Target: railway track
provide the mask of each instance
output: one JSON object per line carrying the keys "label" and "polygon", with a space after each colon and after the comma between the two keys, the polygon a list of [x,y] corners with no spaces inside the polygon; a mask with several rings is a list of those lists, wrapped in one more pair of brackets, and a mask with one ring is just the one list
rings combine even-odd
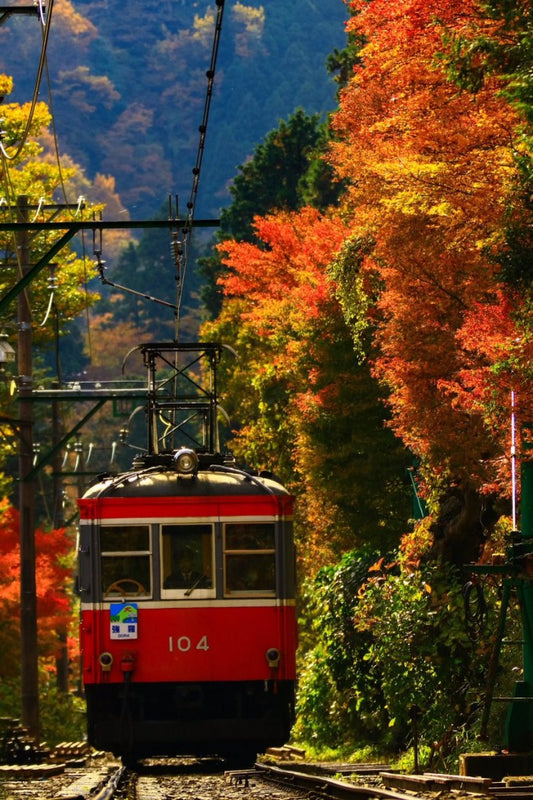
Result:
{"label": "railway track", "polygon": [[429,775],[417,776],[399,775],[382,769],[383,765],[354,766],[350,765],[317,766],[302,763],[274,765],[259,763],[249,770],[225,770],[223,762],[215,759],[170,759],[146,762],[136,771],[128,770],[109,757],[102,755],[97,759],[77,760],[75,765],[43,765],[32,771],[31,767],[4,769],[0,774],[0,800],[373,800],[437,800],[524,800],[533,798],[533,784],[520,779],[505,784],[446,775]]}
{"label": "railway track", "polygon": [[[323,778],[308,773],[306,765],[301,765],[305,772],[301,772],[300,764],[296,769],[285,767],[281,769],[257,764],[256,769],[264,772],[269,771],[272,779],[291,780],[293,785],[303,789],[307,788],[310,796],[343,800],[373,798],[387,798],[391,800],[415,800],[415,798],[428,798],[442,800],[485,800],[499,798],[503,800],[533,800],[533,776],[508,778],[503,781],[493,781],[489,779],[447,774],[427,773],[420,775],[409,775],[395,773],[378,765],[352,765],[322,766],[318,769],[324,774]],[[333,774],[341,774],[342,780],[330,777]],[[350,782],[350,776],[359,782],[357,786]],[[367,785],[372,781],[373,786]]]}
{"label": "railway track", "polygon": [[413,795],[380,787],[361,784],[357,785],[321,775],[309,774],[291,769],[257,764],[256,769],[261,777],[273,783],[277,783],[281,785],[290,785],[304,792],[307,797],[320,798],[327,800],[366,800],[372,798],[383,798],[387,800],[413,800]]}

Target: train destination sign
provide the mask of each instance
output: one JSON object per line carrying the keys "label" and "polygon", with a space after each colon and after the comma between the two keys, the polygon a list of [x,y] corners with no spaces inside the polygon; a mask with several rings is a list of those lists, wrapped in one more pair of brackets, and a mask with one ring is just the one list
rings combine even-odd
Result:
{"label": "train destination sign", "polygon": [[116,640],[133,639],[137,639],[138,609],[137,603],[111,603],[110,608],[110,638]]}

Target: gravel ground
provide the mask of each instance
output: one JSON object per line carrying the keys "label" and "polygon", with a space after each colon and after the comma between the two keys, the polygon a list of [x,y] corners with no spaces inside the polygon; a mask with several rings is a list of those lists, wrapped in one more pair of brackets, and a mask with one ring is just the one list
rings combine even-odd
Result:
{"label": "gravel ground", "polygon": [[[168,768],[162,764],[152,769],[148,767],[140,777],[137,793],[138,800],[301,800],[307,795],[302,792],[281,789],[271,784],[264,783],[253,775],[246,780],[238,776],[224,775],[222,768],[213,774],[187,774],[187,767],[177,767],[171,764]],[[86,766],[67,767],[61,774],[45,778],[25,779],[0,778],[0,800],[60,800],[64,798],[80,797],[80,790],[89,772],[107,773],[111,774],[121,765],[110,756],[89,761]]]}
{"label": "gravel ground", "polygon": [[[236,772],[225,774],[223,765],[208,762],[200,766],[196,762],[177,759],[173,761],[148,762],[142,770],[137,792],[137,800],[301,800],[309,795],[304,791],[281,788],[272,783],[265,782],[256,775]],[[39,779],[20,779],[0,778],[0,800],[56,800],[76,796],[69,788],[78,786],[77,796],[80,796],[79,787],[89,772],[107,773],[112,774],[121,764],[110,756],[101,756],[87,762],[86,766],[69,766],[60,775]],[[411,797],[427,800],[479,800],[488,796],[457,790],[449,791],[442,789],[437,792],[413,792]],[[342,782],[366,785],[384,786],[378,776],[366,776],[348,775],[342,778]]]}
{"label": "gravel ground", "polygon": [[[159,780],[159,789],[163,794],[164,800],[301,800],[306,797],[306,793],[292,790],[285,790],[252,777],[247,782],[243,781],[239,782],[223,775],[197,776],[186,776],[162,776]],[[140,800],[149,800],[141,795]]]}

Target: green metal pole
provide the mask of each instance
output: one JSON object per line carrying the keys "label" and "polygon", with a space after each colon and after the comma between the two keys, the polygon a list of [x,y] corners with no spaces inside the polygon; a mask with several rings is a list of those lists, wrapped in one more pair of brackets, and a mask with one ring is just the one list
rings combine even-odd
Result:
{"label": "green metal pole", "polygon": [[489,664],[486,694],[484,708],[480,726],[480,735],[481,739],[486,739],[488,735],[488,727],[498,669],[501,650],[505,629],[508,608],[510,600],[512,584],[510,578],[504,578],[503,585],[501,605],[495,644]]}
{"label": "green metal pole", "polygon": [[[528,561],[533,562],[533,449],[530,442],[524,442],[524,454],[521,467],[521,524],[523,541],[530,543]],[[526,686],[527,696],[533,698],[533,576],[524,580],[524,598],[522,612],[522,616],[524,632],[524,679]],[[533,746],[533,700],[527,704],[528,712],[528,738],[530,746]]]}
{"label": "green metal pole", "polygon": [[522,536],[525,538],[533,539],[533,444],[529,443],[525,448],[524,455],[528,457],[522,461],[521,482],[521,522]]}
{"label": "green metal pole", "polygon": [[515,563],[519,568],[519,573],[516,579],[516,585],[522,623],[523,645],[523,679],[515,683],[514,694],[516,701],[511,702],[505,728],[505,743],[509,750],[521,752],[533,749],[533,448],[530,442],[523,445],[524,452],[521,467],[521,533],[520,540],[515,546]]}

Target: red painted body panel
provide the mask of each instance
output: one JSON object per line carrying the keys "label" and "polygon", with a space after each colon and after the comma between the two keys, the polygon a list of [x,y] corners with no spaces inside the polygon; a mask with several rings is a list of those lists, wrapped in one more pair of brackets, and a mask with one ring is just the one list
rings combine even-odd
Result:
{"label": "red painted body panel", "polygon": [[[296,621],[294,605],[268,606],[238,606],[227,604],[222,606],[169,608],[163,604],[156,608],[145,607],[139,602],[137,639],[113,640],[110,635],[110,609],[83,610],[81,629],[84,675],[85,684],[123,682],[124,678],[121,662],[125,655],[134,655],[133,682],[173,682],[295,680]],[[113,655],[113,666],[109,672],[103,672],[97,657],[105,650]],[[269,667],[265,654],[269,648],[277,648],[281,654],[278,667]]]}
{"label": "red painted body panel", "polygon": [[86,520],[95,519],[106,520],[139,518],[152,520],[194,517],[210,518],[225,517],[255,517],[283,515],[290,516],[293,510],[293,497],[286,495],[278,495],[274,497],[267,495],[233,496],[205,496],[119,497],[87,498],[78,500],[80,518]]}

